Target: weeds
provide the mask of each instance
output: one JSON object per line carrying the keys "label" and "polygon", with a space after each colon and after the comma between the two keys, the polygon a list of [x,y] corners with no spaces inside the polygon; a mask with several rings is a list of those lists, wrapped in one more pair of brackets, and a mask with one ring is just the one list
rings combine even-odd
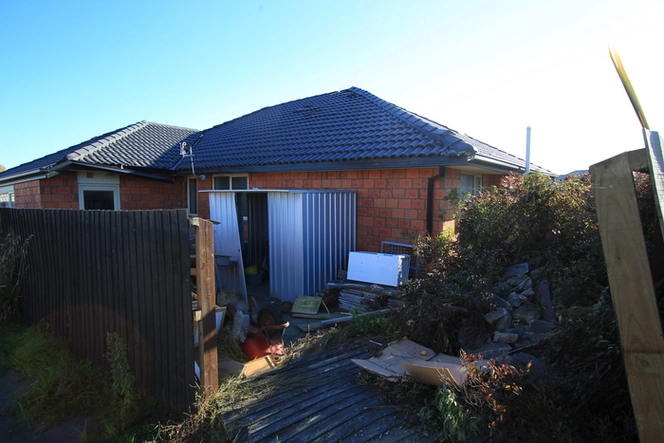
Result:
{"label": "weeds", "polygon": [[108,351],[107,356],[111,369],[111,404],[112,410],[116,412],[110,415],[111,419],[105,419],[106,436],[110,437],[115,436],[129,424],[138,412],[140,399],[139,393],[136,389],[134,376],[131,373],[127,356],[127,347],[118,334],[114,333],[107,333],[107,339]]}
{"label": "weeds", "polygon": [[473,415],[471,409],[460,400],[458,391],[454,389],[442,386],[438,388],[433,399],[429,402],[419,411],[418,415],[421,421],[427,424],[431,427],[432,423],[439,424],[442,431],[438,431],[441,441],[458,442],[466,442],[477,436],[480,432],[479,425],[479,419]]}
{"label": "weeds", "polygon": [[[75,354],[66,341],[55,336],[45,322],[25,329],[22,335],[20,327],[16,327],[19,338],[15,340],[16,348],[13,353],[12,366],[30,381],[17,394],[18,410],[25,420],[35,424],[42,430],[71,418],[86,424],[79,431],[79,440],[84,441],[97,441],[111,438],[119,442],[132,434],[123,437],[122,432],[135,420],[140,412],[147,414],[155,407],[149,402],[140,410],[139,396],[134,387],[134,380],[130,373],[126,355],[126,347],[117,335],[109,334],[109,351],[108,356],[111,367],[111,374],[87,360],[82,360]],[[131,430],[148,438],[150,433],[154,434],[159,425],[141,425]],[[0,343],[9,348],[12,342],[4,334]]]}
{"label": "weeds", "polygon": [[0,375],[12,368],[14,355],[16,348],[21,337],[25,332],[27,328],[24,324],[13,322],[4,322],[0,324],[0,347]]}
{"label": "weeds", "polygon": [[47,324],[39,324],[29,328],[23,336],[19,339],[13,362],[17,370],[32,381],[18,393],[18,403],[24,417],[30,421],[38,423],[44,428],[78,414],[86,414],[95,409],[103,398],[106,384],[101,370],[88,361],[79,360],[65,341],[56,337],[49,329]]}
{"label": "weeds", "polygon": [[27,264],[26,260],[28,247],[31,237],[24,239],[10,231],[0,242],[0,323],[19,320],[21,318],[20,299],[20,291],[22,280],[25,274]]}

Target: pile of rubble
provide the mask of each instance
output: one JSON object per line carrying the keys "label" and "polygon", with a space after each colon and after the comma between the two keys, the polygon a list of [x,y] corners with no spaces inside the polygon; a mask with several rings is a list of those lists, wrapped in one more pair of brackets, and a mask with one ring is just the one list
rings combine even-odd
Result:
{"label": "pile of rubble", "polygon": [[478,335],[476,325],[466,327],[462,326],[459,331],[459,343],[466,352],[472,354],[480,354],[485,358],[494,358],[529,347],[551,337],[557,321],[551,298],[547,279],[541,278],[541,270],[530,271],[528,264],[520,264],[511,267],[507,270],[502,281],[495,285],[491,293],[484,296],[486,303],[483,304],[489,307],[487,312],[482,312],[487,333]]}

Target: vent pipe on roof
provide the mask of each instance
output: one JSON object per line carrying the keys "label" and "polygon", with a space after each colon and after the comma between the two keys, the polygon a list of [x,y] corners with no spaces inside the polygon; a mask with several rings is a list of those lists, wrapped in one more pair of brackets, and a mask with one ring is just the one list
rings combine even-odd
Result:
{"label": "vent pipe on roof", "polygon": [[527,131],[526,150],[525,169],[525,173],[529,173],[530,171],[530,147],[531,131],[531,127],[527,125]]}

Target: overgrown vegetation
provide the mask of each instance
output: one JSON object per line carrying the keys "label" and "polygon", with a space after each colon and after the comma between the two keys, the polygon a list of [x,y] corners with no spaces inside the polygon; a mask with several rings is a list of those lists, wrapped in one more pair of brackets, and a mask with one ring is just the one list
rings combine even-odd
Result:
{"label": "overgrown vegetation", "polygon": [[[473,319],[491,299],[503,272],[510,265],[526,262],[538,280],[547,280],[552,291],[559,323],[556,334],[550,341],[529,351],[545,362],[546,372],[533,373],[532,367],[493,361],[484,362],[486,369],[479,372],[471,362],[477,357],[469,356],[469,383],[462,389],[442,388],[428,394],[420,404],[419,417],[441,441],[465,441],[476,437],[515,441],[634,441],[636,434],[614,312],[607,290],[607,277],[596,218],[594,199],[589,175],[556,181],[544,175],[530,174],[524,176],[510,175],[499,186],[486,190],[468,201],[458,201],[457,236],[445,232],[434,239],[418,239],[418,252],[426,267],[424,279],[408,282],[403,291],[404,305],[393,316],[394,322],[413,340],[440,352],[455,354],[461,350],[459,331],[466,328],[465,338],[472,341],[472,325],[484,325],[481,318]],[[635,178],[645,236],[651,238],[654,231],[654,205],[648,175],[638,173]],[[650,241],[648,249],[652,259],[653,247]],[[476,334],[484,332],[479,326]]]}
{"label": "overgrown vegetation", "polygon": [[0,241],[0,324],[6,322],[15,321],[21,319],[20,300],[20,287],[26,268],[26,259],[30,238],[24,239],[10,231]]}
{"label": "overgrown vegetation", "polygon": [[[132,438],[123,439],[128,435],[135,435],[138,431],[145,433],[145,428],[138,427],[131,434],[123,434],[128,426],[137,419],[141,407],[140,398],[134,385],[127,361],[126,346],[116,334],[109,334],[109,350],[108,357],[111,368],[110,373],[77,356],[65,341],[55,336],[44,322],[26,329],[18,324],[11,328],[16,331],[13,336],[2,335],[1,346],[8,356],[5,368],[12,367],[28,380],[27,384],[18,391],[16,399],[19,413],[28,421],[43,429],[71,418],[81,423],[79,439],[83,441],[118,440],[130,442]],[[152,426],[151,433],[157,429]]]}
{"label": "overgrown vegetation", "polygon": [[127,347],[120,336],[116,333],[108,333],[107,340],[108,349],[107,358],[110,364],[111,378],[111,406],[115,413],[105,419],[106,436],[110,437],[114,436],[125,428],[135,417],[139,410],[140,402],[141,398],[136,388],[134,376],[131,373],[127,353]]}

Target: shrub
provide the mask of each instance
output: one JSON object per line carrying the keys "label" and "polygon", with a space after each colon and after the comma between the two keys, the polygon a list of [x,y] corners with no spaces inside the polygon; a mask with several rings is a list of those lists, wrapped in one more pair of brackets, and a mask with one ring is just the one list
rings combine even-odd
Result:
{"label": "shrub", "polygon": [[468,311],[463,305],[469,303],[469,300],[459,296],[455,290],[447,284],[441,273],[434,269],[424,279],[410,280],[402,287],[402,298],[403,302],[392,314],[393,321],[408,338],[438,352],[453,354],[458,351],[458,331]]}
{"label": "shrub", "polygon": [[607,280],[597,222],[594,199],[589,175],[575,176],[558,181],[542,174],[533,173],[525,175],[510,175],[504,178],[499,186],[495,186],[458,205],[459,211],[456,240],[446,232],[433,239],[418,242],[418,248],[431,267],[438,269],[453,287],[468,289],[480,281],[490,289],[509,265],[522,262],[530,263],[531,269],[540,268],[544,270],[543,277],[549,279],[554,297],[564,305],[575,303],[592,304],[606,284]]}

